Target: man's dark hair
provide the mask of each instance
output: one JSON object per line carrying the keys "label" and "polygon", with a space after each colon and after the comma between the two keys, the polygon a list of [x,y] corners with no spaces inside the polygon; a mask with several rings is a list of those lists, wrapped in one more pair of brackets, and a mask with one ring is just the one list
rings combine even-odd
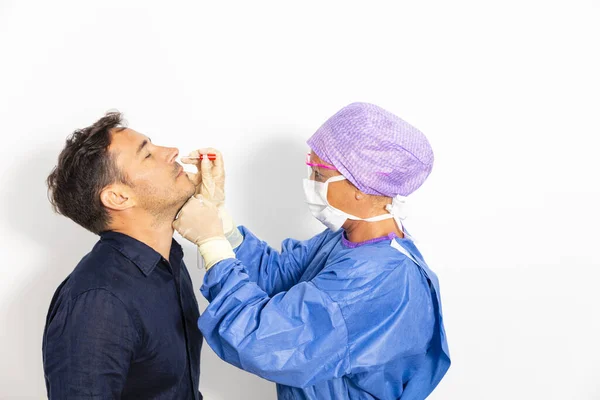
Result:
{"label": "man's dark hair", "polygon": [[111,142],[111,129],[121,130],[125,129],[121,112],[109,112],[91,126],[77,130],[67,138],[65,146],[59,156],[57,164],[47,179],[49,199],[57,213],[64,215],[88,230],[96,234],[106,231],[110,223],[110,215],[102,203],[100,197],[101,191],[108,185],[116,182],[127,183],[126,179],[117,166],[108,149]]}

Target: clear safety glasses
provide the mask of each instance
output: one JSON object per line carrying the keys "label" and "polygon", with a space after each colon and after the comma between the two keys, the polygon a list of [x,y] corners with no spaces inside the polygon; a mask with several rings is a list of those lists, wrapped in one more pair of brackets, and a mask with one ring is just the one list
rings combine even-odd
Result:
{"label": "clear safety glasses", "polygon": [[306,164],[308,168],[308,176],[311,177],[313,173],[315,167],[324,168],[324,169],[333,170],[337,170],[334,166],[316,163],[311,162],[310,154],[309,152],[306,156]]}

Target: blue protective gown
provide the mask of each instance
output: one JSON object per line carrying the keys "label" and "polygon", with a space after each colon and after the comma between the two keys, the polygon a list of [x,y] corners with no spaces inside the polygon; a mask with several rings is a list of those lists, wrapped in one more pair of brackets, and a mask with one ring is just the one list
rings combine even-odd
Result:
{"label": "blue protective gown", "polygon": [[[411,240],[391,237],[354,247],[343,237],[343,231],[334,232],[326,231],[306,241],[284,240],[281,252],[277,252],[241,226],[244,242],[236,251],[236,258],[219,262],[206,273],[201,291],[211,304],[200,317],[198,324],[209,345],[223,360],[247,371],[277,383],[278,399],[291,399],[425,399],[440,381],[450,366],[450,359],[443,325],[437,276],[427,266]],[[406,255],[397,249],[399,244],[407,251]]]}

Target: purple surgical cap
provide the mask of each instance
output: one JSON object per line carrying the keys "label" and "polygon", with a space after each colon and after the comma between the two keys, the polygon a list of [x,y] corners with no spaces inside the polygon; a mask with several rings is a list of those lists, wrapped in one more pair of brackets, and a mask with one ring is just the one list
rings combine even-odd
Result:
{"label": "purple surgical cap", "polygon": [[420,187],[431,172],[434,159],[432,148],[424,134],[397,116],[375,105],[366,103],[353,103],[343,108],[325,122],[307,142],[310,148],[324,161],[336,167],[338,171],[364,193],[389,197],[398,195],[407,196]]}

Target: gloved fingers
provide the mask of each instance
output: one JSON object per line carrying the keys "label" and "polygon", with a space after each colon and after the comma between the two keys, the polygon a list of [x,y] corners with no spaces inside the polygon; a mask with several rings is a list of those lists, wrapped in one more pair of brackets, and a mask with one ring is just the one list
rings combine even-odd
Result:
{"label": "gloved fingers", "polygon": [[212,172],[214,178],[224,176],[224,162],[222,154],[219,150],[211,147],[206,147],[208,148],[204,148],[197,150],[202,154],[215,154],[215,160],[211,161],[213,165]]}
{"label": "gloved fingers", "polygon": [[191,214],[195,212],[200,212],[204,209],[207,209],[214,213],[218,214],[218,210],[216,206],[208,199],[201,194],[196,194],[190,198],[182,208],[180,212],[180,219],[183,212],[187,212]]}
{"label": "gloved fingers", "polygon": [[188,202],[186,202],[182,208],[181,208],[176,216],[176,220],[175,218],[174,222],[177,222],[179,225],[182,217],[185,213],[185,206],[186,206],[189,201],[188,199]]}
{"label": "gloved fingers", "polygon": [[195,195],[187,201],[180,211],[177,219],[173,223],[173,227],[185,238],[193,243],[197,244],[207,239],[224,236],[222,223],[219,216],[217,207],[202,195]]}
{"label": "gloved fingers", "polygon": [[[198,188],[202,182],[202,176],[200,173],[200,160],[195,159],[191,159],[181,158],[181,162],[185,164],[195,165],[197,172],[195,173],[185,171],[188,177],[194,184],[198,191]],[[189,154],[190,157],[195,157],[200,153],[196,150]]]}
{"label": "gloved fingers", "polygon": [[214,148],[210,147],[205,147],[207,148],[203,148],[196,150],[201,154],[214,154],[215,156],[215,161],[214,159],[215,166],[223,167],[223,162],[222,153],[218,150]]}
{"label": "gloved fingers", "polygon": [[196,186],[200,185],[202,181],[201,176],[200,174],[196,173],[188,172],[186,171],[187,176],[194,184]]}
{"label": "gloved fingers", "polygon": [[173,221],[172,225],[173,229],[180,233],[181,235],[180,227],[181,229],[181,220],[178,218],[181,216],[181,212],[179,216],[179,217]]}
{"label": "gloved fingers", "polygon": [[200,155],[214,154],[216,158],[212,162],[216,171],[220,172],[224,170],[224,163],[222,153],[216,149],[211,147],[206,148],[202,148],[191,152],[187,157],[195,157],[193,158],[188,158],[182,157],[182,162],[186,164],[190,164],[194,165],[199,166],[205,158],[199,159]]}
{"label": "gloved fingers", "polygon": [[190,214],[194,210],[205,205],[203,195],[197,194],[188,199],[184,206],[180,210],[177,217],[176,221],[180,221],[183,219],[184,215],[188,213],[189,210]]}
{"label": "gloved fingers", "polygon": [[213,213],[218,216],[218,209],[216,205],[212,202],[210,198],[205,198],[202,194],[198,194],[193,197],[197,200],[197,204],[192,207],[189,208],[191,209],[195,209],[199,210],[200,208],[204,208],[210,210],[211,213]]}
{"label": "gloved fingers", "polygon": [[190,158],[182,157],[181,159],[182,163],[195,165],[197,166],[198,165],[200,160],[194,157],[199,157],[200,153],[200,151],[199,150],[195,150],[188,154],[188,157],[193,157],[195,158]]}
{"label": "gloved fingers", "polygon": [[181,220],[178,219],[173,222],[173,228],[183,237],[189,240],[192,240],[192,238],[188,237],[189,229],[181,226]]}
{"label": "gloved fingers", "polygon": [[212,165],[211,161],[206,158],[201,161],[201,169],[202,185],[206,190],[208,195],[211,197],[214,195],[215,189],[215,185],[214,179],[212,173]]}
{"label": "gloved fingers", "polygon": [[200,194],[196,194],[190,198],[183,207],[181,211],[182,212],[189,210],[193,210],[201,208],[205,206],[204,197]]}

